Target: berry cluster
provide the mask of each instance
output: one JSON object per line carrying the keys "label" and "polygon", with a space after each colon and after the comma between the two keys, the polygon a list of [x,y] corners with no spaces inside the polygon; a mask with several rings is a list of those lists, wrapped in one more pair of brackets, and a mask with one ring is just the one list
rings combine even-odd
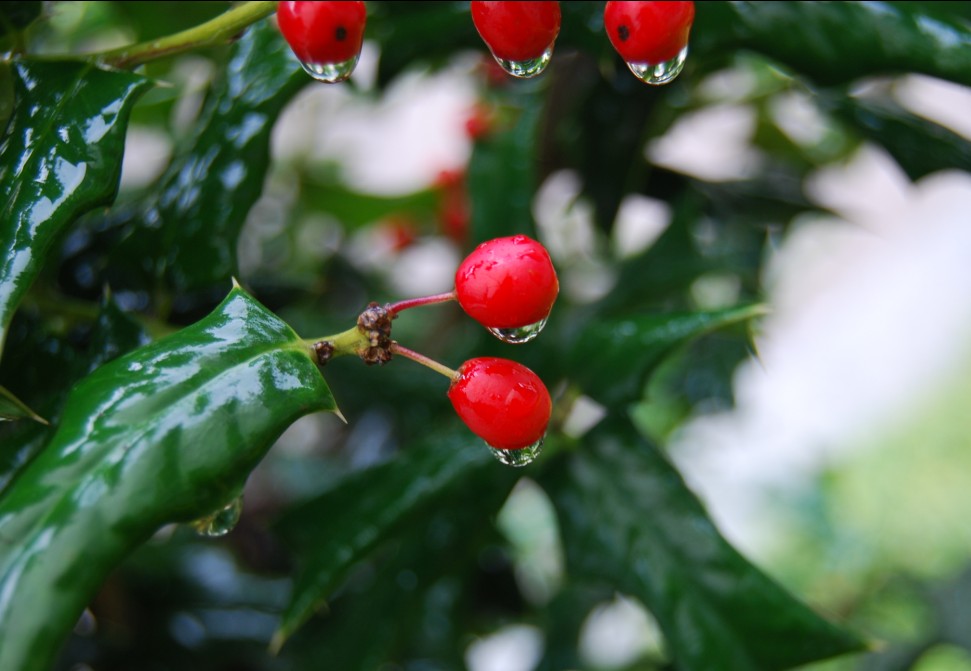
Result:
{"label": "berry cluster", "polygon": [[362,313],[354,330],[316,341],[313,348],[321,365],[338,355],[354,353],[370,364],[383,364],[397,354],[421,363],[451,378],[448,396],[457,414],[473,433],[483,438],[500,460],[511,465],[525,465],[538,455],[550,418],[552,406],[550,394],[540,378],[528,368],[511,360],[492,357],[472,358],[454,371],[391,340],[391,322],[401,312],[408,309],[453,300],[457,301],[465,312],[499,338],[509,343],[523,343],[535,338],[543,328],[559,291],[558,279],[548,252],[540,243],[523,234],[491,240],[481,244],[467,256],[456,271],[454,290],[447,293],[405,300],[384,306],[373,303]]}
{"label": "berry cluster", "polygon": [[[669,82],[679,74],[685,62],[689,33],[694,17],[694,3],[675,1],[610,1],[605,4],[604,24],[610,42],[636,76],[649,84],[657,85]],[[363,37],[366,15],[364,2],[280,2],[278,13],[280,30],[309,74],[323,81],[336,83],[349,77],[357,61]],[[549,64],[561,23],[560,3],[555,1],[472,1],[470,7],[473,23],[499,65],[511,75],[524,78],[540,74]]]}

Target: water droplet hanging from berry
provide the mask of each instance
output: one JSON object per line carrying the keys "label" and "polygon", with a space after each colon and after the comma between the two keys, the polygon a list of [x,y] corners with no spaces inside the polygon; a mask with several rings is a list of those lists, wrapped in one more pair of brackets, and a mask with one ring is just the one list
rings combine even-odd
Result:
{"label": "water droplet hanging from berry", "polygon": [[624,60],[633,74],[646,83],[653,85],[662,85],[673,81],[683,69],[688,51],[688,39],[695,12],[693,2],[650,2],[612,1],[606,3],[604,13],[604,25],[611,43]]}
{"label": "water droplet hanging from berry", "polygon": [[488,446],[490,451],[497,460],[502,464],[514,467],[523,467],[532,463],[541,454],[544,441],[543,437],[540,440],[526,447],[513,450],[503,449]]}
{"label": "water droplet hanging from berry", "polygon": [[488,46],[496,61],[508,74],[521,78],[533,77],[544,71],[551,59],[555,40],[559,32],[561,15],[559,3],[550,1],[534,2],[507,1],[499,2],[487,2],[473,1],[470,8],[475,27]]}
{"label": "water droplet hanging from berry", "polygon": [[313,2],[292,1],[280,3],[276,14],[281,32],[304,69],[317,80],[328,83],[336,83],[346,80],[352,73],[359,59],[366,20],[366,9],[363,2]]}

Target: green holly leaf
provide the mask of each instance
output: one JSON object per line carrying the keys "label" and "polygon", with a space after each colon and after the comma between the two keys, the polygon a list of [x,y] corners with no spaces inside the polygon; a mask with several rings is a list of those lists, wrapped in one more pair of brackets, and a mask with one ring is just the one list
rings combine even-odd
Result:
{"label": "green holly leaf", "polygon": [[16,106],[0,150],[0,319],[0,350],[15,309],[41,268],[57,235],[85,211],[112,201],[117,189],[127,123],[132,104],[150,85],[143,77],[129,73],[103,71],[89,64],[70,62],[22,62],[12,63]]}
{"label": "green holly leaf", "polygon": [[570,352],[571,370],[586,393],[602,404],[610,406],[631,402],[640,398],[647,378],[672,350],[696,337],[735,324],[739,324],[764,314],[766,307],[759,305],[749,305],[718,310],[683,313],[635,315],[623,318],[598,319],[590,324],[582,333]]}
{"label": "green holly leaf", "polygon": [[[374,550],[356,560],[353,575],[361,571],[374,574],[366,598],[353,598],[354,588],[340,590],[327,605],[326,612],[306,623],[283,650],[294,668],[319,668],[376,669],[389,662],[405,667],[412,666],[405,660],[434,659],[440,668],[462,668],[464,632],[472,630],[474,618],[467,613],[471,601],[482,609],[482,601],[458,587],[476,567],[484,546],[502,542],[492,520],[517,478],[486,455],[481,445],[448,441],[434,446],[430,443],[413,447],[425,456],[412,459],[412,447],[405,454],[405,465],[410,468],[437,450],[443,459],[451,449],[453,458],[465,461],[454,449],[477,454],[479,463],[470,471],[467,464],[459,469],[464,473],[445,486],[436,467],[427,472],[440,487],[429,487],[420,514],[407,513],[393,529],[379,529],[380,538]],[[344,497],[359,496],[373,486],[388,482],[383,477],[362,489],[356,476],[357,489],[344,489]],[[395,627],[374,627],[377,621],[395,621]],[[397,463],[378,468],[386,472]],[[322,518],[313,518],[318,526]]]}
{"label": "green holly leaf", "polygon": [[[148,342],[148,337],[141,325],[117,306],[110,294],[106,292],[94,321],[85,332],[85,346],[77,345],[72,333],[56,333],[34,314],[18,314],[11,325],[7,356],[0,364],[0,383],[7,381],[36,407],[42,415],[56,425],[68,393],[76,382],[100,366]],[[19,471],[38,453],[54,430],[46,421],[42,424],[21,422],[15,425],[0,426],[0,497]]]}
{"label": "green holly leaf", "polygon": [[741,556],[720,534],[677,472],[656,448],[637,436],[628,422],[613,416],[588,435],[578,449],[554,465],[541,480],[557,508],[570,578],[603,584],[641,600],[657,618],[678,668],[693,671],[762,671],[787,668],[862,649],[865,645],[854,635],[821,618]]}
{"label": "green holly leaf", "polygon": [[114,287],[131,283],[131,274],[151,270],[149,281],[179,292],[206,289],[228,280],[237,273],[236,242],[249,211],[261,194],[269,163],[269,144],[272,127],[283,108],[303,86],[312,81],[300,67],[277,29],[267,20],[253,25],[235,45],[221,77],[208,97],[192,138],[181,147],[132,224],[130,234],[111,255],[105,280]]}
{"label": "green holly leaf", "polygon": [[0,628],[5,634],[0,653],[0,667],[29,671],[49,668],[60,645],[102,582],[120,561],[165,523],[191,521],[218,509],[238,495],[248,475],[286,427],[305,413],[336,409],[335,402],[312,357],[310,348],[285,324],[237,287],[212,314],[191,326],[98,368],[75,386],[65,406],[55,434],[0,498]]}
{"label": "green holly leaf", "polygon": [[[497,468],[484,446],[462,434],[453,434],[446,440],[433,440],[409,450],[394,461],[351,474],[333,489],[289,513],[281,525],[281,529],[302,557],[303,569],[296,578],[291,602],[285,613],[274,644],[278,647],[323,604],[324,600],[341,582],[351,566],[369,553],[381,542],[461,483],[473,480],[487,468]],[[507,493],[514,480],[509,469],[497,473],[490,483],[481,478],[476,484],[490,489],[504,488]],[[331,513],[340,509],[340,515]]]}
{"label": "green holly leaf", "polygon": [[758,52],[821,84],[844,84],[865,76],[906,72],[918,72],[971,86],[971,31],[965,19],[957,15],[929,12],[921,3],[899,2],[707,2],[697,4],[696,20],[691,33],[690,50],[698,57],[716,57],[742,48]]}

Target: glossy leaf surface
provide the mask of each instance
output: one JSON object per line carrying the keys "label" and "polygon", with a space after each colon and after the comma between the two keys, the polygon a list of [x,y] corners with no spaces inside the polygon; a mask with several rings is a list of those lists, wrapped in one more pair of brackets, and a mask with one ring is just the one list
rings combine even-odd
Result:
{"label": "glossy leaf surface", "polygon": [[207,101],[192,138],[181,148],[163,175],[158,189],[134,223],[131,234],[115,253],[111,264],[122,269],[133,259],[153,258],[154,281],[162,281],[167,288],[183,291],[207,288],[230,279],[236,272],[236,241],[250,209],[261,193],[269,161],[270,132],[278,115],[296,92],[309,81],[275,27],[265,20],[251,27],[235,46],[233,54]]}
{"label": "glossy leaf surface", "polygon": [[553,468],[542,481],[557,507],[569,573],[575,578],[597,581],[640,599],[657,618],[678,668],[694,671],[760,671],[789,668],[864,647],[856,637],[820,618],[741,556],[720,535],[702,507],[675,470],[653,446],[640,439],[625,420],[614,418],[587,436],[582,446]]}
{"label": "glossy leaf surface", "polygon": [[117,189],[127,123],[132,104],[149,85],[143,77],[129,73],[103,71],[90,65],[71,62],[15,62],[13,66],[16,105],[7,135],[0,146],[0,348],[14,310],[38,273],[57,234],[80,215],[94,207],[111,201]]}
{"label": "glossy leaf surface", "polygon": [[604,319],[594,322],[584,331],[571,351],[572,370],[585,392],[601,403],[611,405],[633,401],[640,397],[646,377],[672,349],[700,335],[751,319],[764,313],[765,309],[759,305],[737,307],[716,311],[703,311],[688,313],[640,315],[619,319]]}
{"label": "glossy leaf surface", "polygon": [[[84,331],[84,344],[74,342],[73,333],[57,333],[34,315],[18,314],[11,325],[7,356],[0,363],[0,382],[28,394],[31,403],[37,403],[37,410],[55,426],[69,391],[77,381],[103,364],[148,342],[148,336],[134,319],[119,308],[108,293],[103,299],[95,321]],[[21,422],[15,425],[0,426],[0,498],[17,473],[40,451],[55,428],[45,423]]]}
{"label": "glossy leaf surface", "polygon": [[[302,549],[304,568],[295,581],[293,598],[284,616],[279,636],[281,642],[314,612],[328,595],[338,586],[349,568],[416,514],[426,509],[459,483],[470,479],[487,468],[499,468],[482,443],[464,435],[457,435],[447,440],[432,441],[411,450],[392,462],[352,474],[331,491],[293,511],[285,520],[283,530],[295,546]],[[511,473],[498,471],[494,479],[508,488],[513,480]],[[331,514],[340,509],[341,515]]]}
{"label": "glossy leaf surface", "polygon": [[165,523],[190,521],[220,507],[239,493],[248,475],[287,425],[308,412],[335,409],[334,401],[306,346],[291,329],[237,287],[213,313],[196,324],[101,367],[77,385],[68,400],[55,435],[0,499],[0,630],[6,632],[0,654],[0,668],[45,669],[95,591],[117,563]]}
{"label": "glossy leaf surface", "polygon": [[922,3],[898,2],[698,2],[695,23],[691,33],[690,50],[698,56],[724,54],[739,47],[757,51],[822,84],[841,84],[864,76],[902,72],[918,72],[965,84],[971,84],[971,31],[967,24],[952,16],[929,13]]}
{"label": "glossy leaf surface", "polygon": [[[475,594],[462,587],[479,558],[483,544],[502,542],[492,520],[516,479],[512,472],[489,458],[489,463],[474,465],[456,453],[452,455],[463,463],[447,485],[429,459],[434,452],[448,449],[470,451],[482,455],[481,445],[446,441],[434,446],[429,441],[408,449],[404,464],[417,479],[423,471],[413,469],[424,460],[431,468],[426,472],[433,480],[425,490],[423,504],[400,519],[393,528],[383,528],[375,549],[355,565],[357,569],[328,601],[326,610],[303,626],[283,649],[284,655],[295,659],[294,668],[318,668],[377,669],[392,660],[434,659],[438,669],[463,669],[463,632],[469,625],[468,606],[483,609],[501,598],[501,594]],[[367,598],[353,598],[362,568],[373,576],[367,588]],[[362,489],[341,486],[343,500],[330,500],[341,509],[354,497],[362,495]],[[394,622],[394,626],[374,626],[380,622]],[[489,573],[482,571],[478,578],[489,579]],[[382,476],[376,483],[387,482]],[[406,492],[416,491],[412,485]]]}

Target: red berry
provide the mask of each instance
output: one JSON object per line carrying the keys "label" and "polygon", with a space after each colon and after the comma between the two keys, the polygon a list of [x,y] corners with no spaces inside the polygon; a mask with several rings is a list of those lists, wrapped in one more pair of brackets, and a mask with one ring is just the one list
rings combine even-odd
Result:
{"label": "red berry", "polygon": [[350,62],[355,64],[361,48],[366,20],[366,10],[364,2],[356,1],[314,2],[286,1],[278,3],[277,18],[281,32],[295,54],[306,67],[317,65],[332,65]]}
{"label": "red berry", "polygon": [[539,58],[552,46],[559,32],[561,16],[559,3],[554,1],[527,2],[519,1],[496,1],[490,2],[472,1],[471,12],[475,27],[496,58],[508,61],[524,61]]}
{"label": "red berry", "polygon": [[693,2],[669,1],[654,2],[646,1],[609,1],[605,5],[604,22],[608,36],[615,49],[628,63],[649,64],[655,65],[676,58],[681,50],[686,46],[695,11]]}
{"label": "red berry", "polygon": [[549,422],[552,404],[547,388],[537,375],[527,367],[510,360],[490,357],[467,360],[459,369],[459,376],[451,385],[447,394],[458,415],[470,430],[492,447],[502,450],[515,450],[529,447],[543,438]]}
{"label": "red berry", "polygon": [[468,255],[458,268],[455,278],[456,298],[467,314],[487,328],[511,329],[529,326],[547,318],[558,294],[559,284],[550,256],[542,244],[524,235],[518,235],[490,240],[481,244]]}

